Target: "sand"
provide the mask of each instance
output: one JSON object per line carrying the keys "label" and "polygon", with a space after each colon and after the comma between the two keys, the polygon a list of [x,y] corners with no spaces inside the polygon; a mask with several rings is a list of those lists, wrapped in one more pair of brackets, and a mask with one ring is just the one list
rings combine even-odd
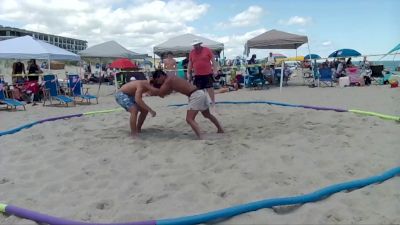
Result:
{"label": "sand", "polygon": [[[121,222],[169,218],[200,213],[267,198],[304,194],[332,184],[371,176],[400,165],[399,142],[400,123],[347,113],[328,112],[266,105],[217,105],[219,119],[228,133],[224,135],[215,135],[216,129],[207,121],[199,117],[202,130],[208,133],[208,140],[196,140],[195,136],[185,121],[185,107],[167,107],[168,103],[186,103],[186,97],[174,94],[165,98],[148,97],[144,100],[157,111],[157,117],[147,119],[140,140],[135,141],[129,138],[128,112],[119,112],[64,120],[42,124],[12,135],[0,137],[0,202],[14,205],[73,220],[99,222]],[[265,209],[232,218],[220,224],[400,224],[400,181],[398,177],[382,183],[347,193],[338,193],[322,201],[286,210]],[[400,89],[391,89],[385,86],[342,88],[310,88],[302,86],[288,86],[280,93],[278,88],[260,91],[245,90],[217,95],[217,100],[264,100],[368,110],[400,116]],[[0,131],[28,122],[50,117],[118,107],[112,96],[113,86],[102,86],[100,105],[80,105],[68,108],[56,107],[28,106],[26,111],[10,112],[0,111]],[[29,222],[13,216],[0,215],[0,224],[29,224]],[[97,86],[92,86],[92,93],[97,91]]]}

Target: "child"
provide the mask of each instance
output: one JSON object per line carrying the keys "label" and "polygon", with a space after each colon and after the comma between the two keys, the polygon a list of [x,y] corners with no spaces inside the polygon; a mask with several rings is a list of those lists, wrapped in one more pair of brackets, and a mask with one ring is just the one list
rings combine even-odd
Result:
{"label": "child", "polygon": [[[119,89],[115,95],[115,98],[118,104],[131,114],[130,118],[130,122],[131,134],[134,138],[138,138],[138,133],[141,133],[141,128],[149,111],[153,117],[156,116],[156,112],[152,110],[149,106],[146,105],[142,99],[142,95],[150,90],[151,86],[147,80],[138,80],[134,81],[128,83],[124,85]],[[140,111],[139,117],[137,116]]]}
{"label": "child", "polygon": [[211,121],[217,128],[217,133],[224,133],[224,131],[217,119],[210,112],[209,107],[209,103],[208,98],[204,90],[198,90],[196,87],[185,80],[176,76],[168,76],[161,70],[156,70],[153,74],[152,82],[155,87],[159,87],[159,90],[153,88],[151,91],[156,94],[163,98],[166,95],[174,91],[181,93],[188,96],[189,100],[187,113],[186,118],[187,123],[189,124],[199,139],[203,138],[201,134],[200,128],[195,119],[196,115],[201,112],[203,116]]}

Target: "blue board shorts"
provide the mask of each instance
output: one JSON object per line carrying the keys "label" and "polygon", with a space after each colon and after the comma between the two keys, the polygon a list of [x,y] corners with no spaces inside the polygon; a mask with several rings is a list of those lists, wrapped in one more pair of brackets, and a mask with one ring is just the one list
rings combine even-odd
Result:
{"label": "blue board shorts", "polygon": [[136,105],[134,96],[131,96],[124,93],[120,91],[118,91],[115,95],[115,99],[118,104],[127,111],[128,111],[133,107]]}

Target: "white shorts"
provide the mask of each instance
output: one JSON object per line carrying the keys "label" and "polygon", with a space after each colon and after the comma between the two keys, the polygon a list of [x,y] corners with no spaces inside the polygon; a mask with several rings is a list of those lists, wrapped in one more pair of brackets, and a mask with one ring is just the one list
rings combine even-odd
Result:
{"label": "white shorts", "polygon": [[188,110],[204,111],[208,109],[209,109],[210,104],[207,96],[204,90],[198,90],[194,92],[189,96]]}

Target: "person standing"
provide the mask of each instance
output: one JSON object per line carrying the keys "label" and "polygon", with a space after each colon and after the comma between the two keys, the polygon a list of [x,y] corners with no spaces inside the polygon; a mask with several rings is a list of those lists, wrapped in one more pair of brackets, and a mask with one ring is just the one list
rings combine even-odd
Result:
{"label": "person standing", "polygon": [[25,71],[25,65],[20,61],[22,60],[16,60],[18,61],[14,63],[13,66],[12,74],[23,74],[27,73]]}
{"label": "person standing", "polygon": [[[25,67],[25,65],[20,61],[22,60],[17,60],[17,62],[13,63],[12,69],[13,81],[15,83],[19,82],[23,82],[24,78],[21,76],[17,76],[17,75],[26,74]],[[16,78],[14,78],[14,76],[15,74],[16,76]]]}
{"label": "person standing", "polygon": [[176,61],[173,57],[173,53],[172,52],[168,52],[167,55],[167,59],[166,57],[163,61],[164,67],[165,72],[166,70],[167,75],[172,75],[176,76],[177,75],[176,70],[177,68]]}
{"label": "person standing", "polygon": [[213,87],[214,77],[217,75],[218,67],[214,57],[214,55],[210,49],[201,45],[203,43],[199,40],[194,40],[192,44],[193,48],[189,54],[189,58],[187,78],[190,82],[192,78],[191,76],[192,68],[194,71],[194,79],[193,83],[198,89],[202,90],[206,89],[211,99],[212,106],[215,110],[215,95]]}
{"label": "person standing", "polygon": [[39,74],[43,73],[42,71],[36,63],[36,61],[35,59],[31,59],[31,60],[28,66],[28,75],[29,73],[28,80],[31,81],[39,81],[39,75],[29,75],[32,74]]}
{"label": "person standing", "polygon": [[267,60],[267,63],[270,65],[275,65],[276,60],[275,57],[274,58],[272,51],[271,53],[270,51],[269,56]]}
{"label": "person standing", "polygon": [[182,66],[184,70],[184,73],[186,76],[188,67],[189,59],[189,53],[187,53],[184,60],[182,60]]}

